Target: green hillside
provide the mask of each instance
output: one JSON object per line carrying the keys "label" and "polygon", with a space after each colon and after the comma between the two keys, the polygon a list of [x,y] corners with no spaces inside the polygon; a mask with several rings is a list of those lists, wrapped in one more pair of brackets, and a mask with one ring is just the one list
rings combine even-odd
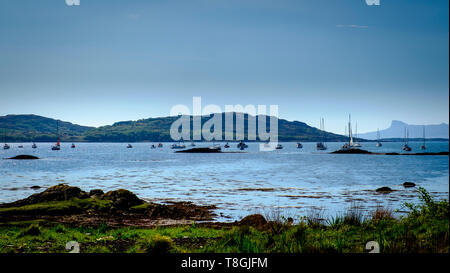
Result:
{"label": "green hillside", "polygon": [[35,115],[7,115],[5,116],[0,116],[0,140],[10,142],[32,141],[41,142],[55,141],[57,134],[57,123],[58,123],[60,135],[62,140],[71,141],[76,141],[83,140],[83,134],[94,128],[92,127],[80,126],[69,122],[59,121],[53,119]]}
{"label": "green hillside", "polygon": [[[172,141],[169,134],[171,124],[179,117],[161,117],[157,118],[151,118],[134,121],[123,121],[112,124],[114,125],[103,126],[96,128],[77,125],[67,122],[59,121],[60,132],[62,141],[112,142],[117,142],[168,141]],[[0,117],[0,132],[2,141],[5,134],[5,140],[9,142],[30,141],[54,141],[56,138],[56,120],[34,115],[9,115]],[[279,141],[344,141],[347,139],[343,136],[326,132],[310,126],[302,122],[279,119],[278,123]],[[247,141],[247,127],[248,115],[244,115],[245,139]],[[203,115],[201,120],[203,125],[210,118]],[[267,116],[256,116],[256,125],[259,119]],[[266,128],[269,129],[269,120],[267,117],[266,122]],[[225,133],[224,124],[221,130]],[[225,121],[224,113],[221,120]],[[192,125],[192,115],[191,118],[191,127]]]}

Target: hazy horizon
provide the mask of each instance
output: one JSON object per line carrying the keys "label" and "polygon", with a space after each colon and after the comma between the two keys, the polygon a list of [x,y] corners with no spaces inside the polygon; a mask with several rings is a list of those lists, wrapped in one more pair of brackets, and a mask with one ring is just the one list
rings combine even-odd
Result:
{"label": "hazy horizon", "polygon": [[381,1],[381,6],[367,6],[364,0],[333,1],[329,0],[302,1],[286,0],[228,0],[106,1],[82,1],[80,6],[68,7],[63,0],[30,1],[18,0],[0,2],[0,115],[28,113],[63,120],[82,125],[99,127],[119,121],[168,116],[173,105],[183,104],[192,109],[192,96],[202,96],[202,104],[231,105],[279,105],[279,118],[304,122],[318,128],[320,118],[325,118],[325,131],[343,134],[350,113],[361,134],[389,127],[393,119],[410,124],[449,124],[449,1]]}

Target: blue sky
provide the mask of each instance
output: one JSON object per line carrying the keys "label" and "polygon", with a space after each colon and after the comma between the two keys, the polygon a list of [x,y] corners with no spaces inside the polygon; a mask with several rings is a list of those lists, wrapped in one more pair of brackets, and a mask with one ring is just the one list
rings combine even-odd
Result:
{"label": "blue sky", "polygon": [[449,2],[439,0],[381,0],[381,6],[367,6],[364,0],[130,0],[81,0],[81,6],[68,7],[63,0],[0,0],[0,115],[33,113],[85,125],[100,126],[119,121],[168,115],[172,106],[179,103],[192,106],[192,96],[201,96],[203,105],[210,104],[254,104],[279,105],[279,117],[291,120],[300,120],[318,128],[320,118],[325,117],[325,129],[343,134],[349,112],[358,124],[358,132],[365,132],[388,127],[392,118],[413,124],[434,124],[449,121]]}

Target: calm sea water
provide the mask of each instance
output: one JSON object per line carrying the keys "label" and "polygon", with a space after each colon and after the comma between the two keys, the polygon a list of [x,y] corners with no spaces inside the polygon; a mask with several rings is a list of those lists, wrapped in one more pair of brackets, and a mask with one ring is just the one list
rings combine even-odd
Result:
{"label": "calm sea water", "polygon": [[[20,161],[0,159],[0,166],[0,203],[13,201],[43,190],[31,190],[31,186],[40,186],[44,188],[60,183],[77,186],[86,191],[98,188],[106,191],[123,188],[133,191],[142,199],[163,203],[169,201],[191,201],[198,204],[217,204],[218,221],[236,220],[251,213],[261,213],[265,215],[280,213],[285,216],[295,217],[308,214],[311,208],[322,208],[326,216],[344,212],[354,204],[369,212],[381,205],[400,210],[402,202],[417,202],[417,194],[413,188],[405,189],[400,185],[406,181],[414,182],[430,191],[438,198],[449,198],[449,156],[395,156],[373,155],[334,155],[326,153],[338,149],[343,143],[327,143],[329,151],[317,152],[314,143],[303,143],[303,149],[297,149],[294,143],[282,143],[285,149],[268,152],[260,152],[258,143],[250,143],[246,153],[208,154],[192,154],[174,153],[165,142],[163,148],[150,149],[151,143],[134,143],[132,149],[126,149],[126,143],[76,143],[76,149],[70,149],[70,143],[63,143],[60,151],[51,151],[51,143],[38,143],[38,149],[32,149],[30,143],[23,143],[24,148],[17,148],[18,144],[13,143],[11,150],[0,150],[0,158],[5,158],[21,154],[29,154],[40,156],[41,160]],[[363,149],[382,152],[401,152],[402,143],[384,143],[380,149],[373,143],[363,143]],[[427,152],[449,151],[449,142],[431,142],[427,144]],[[375,188],[387,186],[397,190],[387,195],[374,193]],[[409,143],[414,152],[420,152],[420,143]],[[238,151],[234,142],[230,150]],[[210,145],[205,143],[196,147]]]}

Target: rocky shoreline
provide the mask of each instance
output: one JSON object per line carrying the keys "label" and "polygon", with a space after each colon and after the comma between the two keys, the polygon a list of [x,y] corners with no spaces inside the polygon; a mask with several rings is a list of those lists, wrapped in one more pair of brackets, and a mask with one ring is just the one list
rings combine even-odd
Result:
{"label": "rocky shoreline", "polygon": [[75,225],[83,225],[96,226],[104,223],[110,226],[130,226],[147,227],[159,225],[188,224],[197,221],[211,221],[216,216],[213,211],[216,207],[214,205],[208,206],[196,205],[190,202],[173,202],[169,204],[160,204],[144,201],[128,190],[121,189],[104,193],[101,189],[92,190],[88,193],[77,187],[68,186],[64,183],[51,187],[42,192],[34,194],[24,199],[9,203],[0,204],[0,223],[40,220]]}

